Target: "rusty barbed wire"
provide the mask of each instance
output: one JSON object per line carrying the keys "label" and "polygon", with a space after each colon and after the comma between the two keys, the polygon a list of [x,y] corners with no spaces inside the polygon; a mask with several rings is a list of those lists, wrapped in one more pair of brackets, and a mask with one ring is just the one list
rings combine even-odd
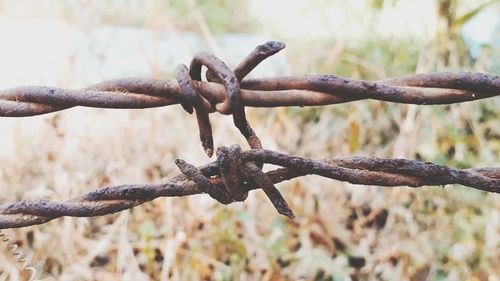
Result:
{"label": "rusty barbed wire", "polygon": [[[61,216],[88,217],[109,214],[128,209],[160,197],[175,197],[206,193],[222,204],[229,204],[236,201],[244,201],[249,191],[262,188],[280,214],[293,218],[293,212],[274,186],[277,183],[306,175],[313,174],[354,184],[377,186],[404,186],[417,187],[435,185],[459,184],[487,192],[500,193],[500,168],[455,169],[431,163],[400,159],[384,159],[369,157],[353,157],[338,159],[314,160],[263,149],[253,149],[242,152],[238,145],[227,146],[217,149],[217,160],[198,168],[182,160],[175,161],[182,174],[168,179],[160,184],[144,184],[112,186],[95,190],[68,201],[26,200],[0,206],[0,229],[22,227],[45,223]],[[284,167],[264,173],[252,162],[266,163]],[[256,182],[251,183],[250,178]]]}
{"label": "rusty barbed wire", "polygon": [[[319,161],[263,149],[260,141],[246,119],[245,106],[265,107],[286,106],[308,106],[341,103],[364,99],[371,99],[410,104],[447,104],[481,99],[500,95],[500,77],[492,74],[474,73],[434,73],[387,79],[375,82],[357,80],[329,75],[313,75],[301,77],[285,77],[243,80],[246,75],[262,61],[283,49],[285,45],[280,42],[271,41],[259,46],[232,71],[218,58],[207,52],[198,53],[193,59],[190,66],[180,65],[176,68],[176,81],[144,78],[130,78],[104,82],[79,90],[70,90],[51,87],[20,87],[0,91],[0,116],[19,117],[43,114],[78,106],[109,108],[145,108],[179,104],[189,113],[196,112],[201,142],[206,154],[212,156],[214,149],[209,114],[215,112],[232,115],[234,123],[247,141],[251,149],[243,152],[239,146],[220,147],[217,151],[217,160],[199,168],[179,159],[175,162],[182,173],[161,184],[123,185],[99,189],[68,201],[26,200],[0,206],[0,229],[21,227],[44,223],[62,216],[88,217],[108,214],[131,208],[159,197],[174,196],[183,196],[206,193],[222,204],[246,200],[249,190],[262,189],[280,214],[294,218],[293,212],[274,184],[297,177],[311,174],[362,185],[419,187],[429,185],[459,184],[488,192],[500,193],[500,168],[455,169],[440,165],[410,160],[357,157]],[[262,171],[263,164],[272,164],[284,167],[267,173]],[[206,82],[202,82],[201,71],[203,66],[207,67]]]}
{"label": "rusty barbed wire", "polygon": [[[500,77],[492,74],[460,72],[456,73],[442,72],[387,79],[375,82],[358,80],[330,75],[311,75],[242,80],[245,76],[262,61],[283,49],[285,45],[281,42],[271,41],[257,47],[232,71],[218,58],[207,52],[201,52],[193,58],[189,70],[183,65],[176,67],[177,81],[147,78],[129,78],[113,80],[100,83],[78,90],[63,89],[54,87],[36,86],[27,86],[0,90],[0,116],[9,117],[33,116],[58,111],[77,106],[105,108],[146,108],[180,104],[190,113],[195,109],[200,131],[200,138],[206,154],[211,156],[213,152],[213,140],[208,114],[216,111],[223,114],[232,114],[236,126],[249,142],[251,148],[262,148],[260,142],[245,118],[244,107],[312,106],[342,103],[365,99],[372,99],[399,103],[416,104],[448,104],[476,100],[500,95]],[[207,82],[201,82],[201,66],[207,66]]]}

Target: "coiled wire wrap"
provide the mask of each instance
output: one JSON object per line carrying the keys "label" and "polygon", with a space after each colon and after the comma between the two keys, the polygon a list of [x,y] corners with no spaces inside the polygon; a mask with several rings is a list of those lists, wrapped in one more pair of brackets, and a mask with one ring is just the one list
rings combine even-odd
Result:
{"label": "coiled wire wrap", "polygon": [[11,242],[11,239],[4,232],[0,230],[0,239],[4,244],[7,249],[7,251],[21,267],[21,271],[25,271],[30,272],[30,276],[28,280],[33,281],[37,281],[37,279],[35,279],[37,275],[37,271],[34,267],[30,266],[27,260],[24,256],[19,247],[16,243]]}

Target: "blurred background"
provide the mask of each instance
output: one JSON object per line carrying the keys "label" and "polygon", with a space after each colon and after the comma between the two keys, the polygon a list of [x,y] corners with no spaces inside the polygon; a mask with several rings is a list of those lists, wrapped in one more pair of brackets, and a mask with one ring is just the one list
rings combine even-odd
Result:
{"label": "blurred background", "polygon": [[[292,221],[278,215],[261,191],[252,192],[246,202],[222,206],[204,194],[183,198],[162,198],[121,213],[95,218],[61,218],[45,224],[6,232],[19,244],[43,280],[483,280],[500,280],[500,196],[456,186],[412,188],[386,188],[352,185],[310,175],[277,185],[298,217]],[[116,1],[80,0],[0,1],[0,88],[38,84],[78,89],[107,79],[135,76],[174,78],[173,70],[178,63],[188,64],[195,52],[209,50],[234,67],[257,45],[270,40],[284,41],[288,48],[261,64],[249,77],[323,73],[370,80],[435,71],[474,71],[500,74],[500,0],[368,0],[352,1],[330,0],[224,1],[126,0]],[[210,161],[201,148],[195,119],[177,106],[143,110],[113,110],[76,108],[32,118],[0,118],[0,203],[29,199],[65,200],[100,187],[129,183],[156,183],[179,173],[173,162],[179,157],[199,166]],[[247,109],[249,120],[266,148],[317,159],[358,155],[415,159],[462,168],[500,165],[500,98],[486,100],[442,106],[419,106],[395,104],[371,100],[321,107],[301,108]],[[211,115],[216,147],[236,143],[247,147],[228,116]],[[5,251],[0,251],[0,275],[7,280],[23,280],[23,274]]]}

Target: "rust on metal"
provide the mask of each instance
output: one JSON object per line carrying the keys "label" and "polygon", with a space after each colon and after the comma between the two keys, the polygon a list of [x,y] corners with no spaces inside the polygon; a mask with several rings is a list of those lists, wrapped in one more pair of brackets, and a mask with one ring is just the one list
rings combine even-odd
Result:
{"label": "rust on metal", "polygon": [[213,145],[212,129],[209,117],[209,113],[211,106],[209,102],[203,97],[199,93],[194,87],[190,76],[189,71],[185,65],[179,65],[176,70],[177,76],[177,80],[182,91],[185,99],[181,104],[188,113],[193,113],[193,107],[195,108],[201,143],[206,154],[210,157],[213,155],[214,146]]}
{"label": "rust on metal", "polygon": [[[232,202],[235,197],[241,199],[251,190],[262,188],[280,213],[292,217],[293,213],[277,190],[270,187],[274,184],[302,176],[312,174],[350,183],[373,186],[405,186],[416,187],[434,185],[459,184],[476,189],[494,193],[500,193],[500,168],[455,169],[440,165],[412,160],[396,159],[382,159],[370,157],[354,157],[338,159],[315,160],[262,149],[253,149],[242,152],[234,145],[217,150],[227,154],[229,160],[218,160],[194,169],[183,161],[176,161],[183,174],[171,178],[160,184],[145,184],[112,186],[98,189],[68,201],[26,200],[0,206],[0,229],[21,227],[45,223],[61,216],[87,217],[109,214],[134,207],[159,197],[174,197],[208,193],[216,200],[225,204]],[[264,173],[265,177],[256,172],[256,166],[251,167],[249,176],[247,164],[255,161],[284,167]],[[246,169],[240,170],[230,170],[225,163],[235,163],[236,157]],[[259,177],[256,183],[248,184],[248,177]],[[239,189],[233,190],[236,185]],[[201,174],[207,179],[202,179]]]}

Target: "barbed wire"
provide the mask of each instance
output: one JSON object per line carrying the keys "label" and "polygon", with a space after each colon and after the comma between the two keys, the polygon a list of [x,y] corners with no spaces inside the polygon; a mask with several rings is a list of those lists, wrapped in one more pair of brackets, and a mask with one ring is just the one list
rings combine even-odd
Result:
{"label": "barbed wire", "polygon": [[[209,114],[215,112],[232,116],[235,125],[246,139],[251,149],[243,152],[239,146],[220,147],[217,151],[217,161],[198,168],[180,159],[175,163],[183,173],[160,184],[125,185],[106,187],[67,201],[25,200],[0,206],[0,229],[21,227],[44,223],[62,216],[86,217],[105,215],[134,207],[159,197],[182,196],[205,193],[223,204],[246,200],[249,190],[262,189],[280,214],[290,217],[295,215],[274,184],[297,177],[313,174],[355,184],[385,186],[405,186],[416,187],[432,185],[458,184],[489,192],[500,193],[500,168],[453,169],[445,166],[411,160],[357,157],[319,161],[263,149],[260,141],[246,119],[245,106],[264,107],[291,106],[314,106],[341,103],[364,99],[370,99],[411,104],[447,104],[476,100],[500,95],[500,77],[492,74],[462,72],[458,73],[441,72],[388,79],[374,82],[327,75],[316,75],[243,80],[248,73],[266,58],[282,50],[285,46],[282,42],[271,41],[259,46],[232,71],[218,58],[207,52],[201,52],[194,57],[190,66],[180,65],[176,68],[176,81],[162,79],[132,78],[107,81],[78,90],[73,90],[42,86],[20,87],[0,91],[0,116],[11,117],[33,116],[62,110],[76,106],[107,108],[147,108],[179,104],[189,113],[196,112],[201,142],[206,154],[211,157],[214,150]],[[272,164],[284,167],[267,173],[262,171],[263,164]],[[206,82],[202,82],[201,71],[203,66],[207,67]]]}
{"label": "barbed wire", "polygon": [[[110,186],[93,191],[68,201],[55,202],[44,200],[25,200],[10,204],[0,206],[0,229],[21,227],[45,223],[61,216],[88,217],[109,214],[128,209],[160,197],[175,197],[206,193],[222,204],[229,204],[236,201],[245,201],[249,191],[262,188],[280,214],[293,217],[293,212],[273,184],[305,175],[313,174],[354,184],[377,186],[405,186],[416,187],[434,185],[458,184],[489,192],[500,193],[500,168],[453,169],[445,166],[405,159],[384,159],[369,157],[354,157],[338,159],[314,160],[263,149],[253,149],[242,152],[238,144],[227,147],[220,147],[217,151],[217,160],[198,168],[180,159],[175,162],[183,174],[168,179],[160,184],[145,184]],[[254,162],[277,165],[283,167],[264,173]]]}

